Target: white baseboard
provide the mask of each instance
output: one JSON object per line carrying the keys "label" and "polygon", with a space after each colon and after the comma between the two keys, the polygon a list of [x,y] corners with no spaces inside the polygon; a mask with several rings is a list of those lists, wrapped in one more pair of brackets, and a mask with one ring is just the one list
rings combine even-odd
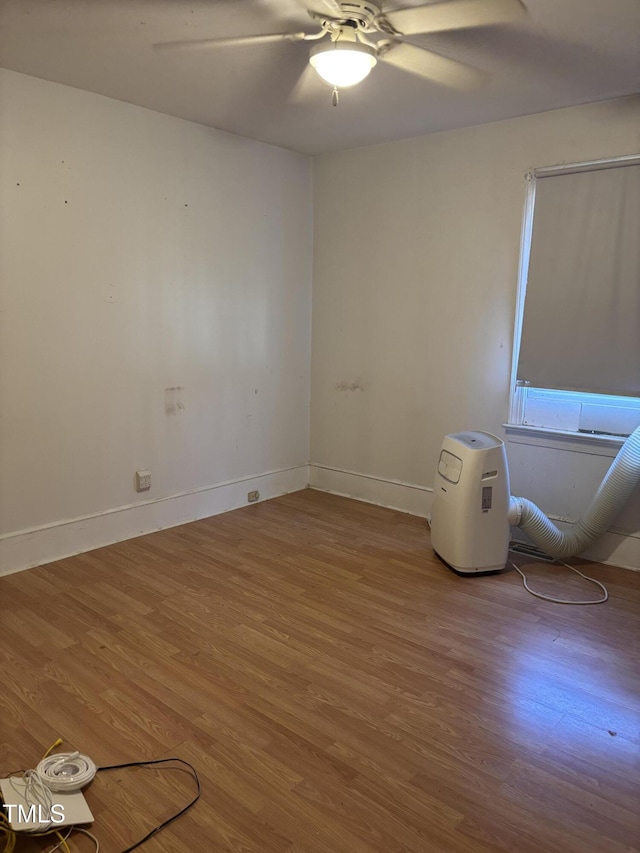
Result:
{"label": "white baseboard", "polygon": [[399,510],[416,516],[425,517],[430,513],[433,495],[431,487],[382,478],[312,463],[309,467],[309,486],[314,489],[352,498],[377,505]]}
{"label": "white baseboard", "polygon": [[[616,566],[621,569],[629,569],[635,572],[640,571],[640,538],[637,534],[615,529],[608,530],[589,548],[578,556],[585,560],[592,560],[596,563],[603,563],[608,566]],[[548,516],[558,529],[569,533],[575,522],[553,515]],[[516,527],[511,527],[511,534],[513,538],[523,542],[530,541],[526,535]]]}
{"label": "white baseboard", "polygon": [[0,537],[0,576],[9,574],[159,530],[168,528],[218,514],[247,505],[247,491],[259,489],[262,500],[306,488],[308,484],[308,465],[303,465],[265,473],[194,490],[114,508],[81,517],[59,521],[38,527],[6,534]]}
{"label": "white baseboard", "polygon": [[[430,487],[383,478],[316,464],[303,465],[221,483],[195,490],[109,509],[101,512],[7,534],[0,537],[0,576],[9,574],[142,535],[218,514],[247,505],[247,492],[258,488],[262,500],[310,487],[319,490],[425,517],[431,512],[433,493]],[[606,533],[582,556],[607,564],[640,571],[640,536],[615,529]],[[551,517],[559,527],[570,527],[565,520]]]}
{"label": "white baseboard", "polygon": [[600,563],[640,572],[640,537],[608,532],[581,556]]}
{"label": "white baseboard", "polygon": [[[584,552],[578,555],[582,558],[605,564],[636,571],[640,571],[640,537],[636,533],[612,528],[605,533]],[[574,522],[552,515],[548,516],[560,530],[572,531]]]}
{"label": "white baseboard", "polygon": [[[309,467],[309,486],[312,488],[399,510],[421,517],[425,517],[430,514],[433,500],[432,488],[358,473],[312,463]],[[640,537],[632,533],[613,529],[607,532],[581,556],[602,563],[633,570],[640,570]],[[565,520],[550,517],[561,528],[570,529],[572,525]]]}

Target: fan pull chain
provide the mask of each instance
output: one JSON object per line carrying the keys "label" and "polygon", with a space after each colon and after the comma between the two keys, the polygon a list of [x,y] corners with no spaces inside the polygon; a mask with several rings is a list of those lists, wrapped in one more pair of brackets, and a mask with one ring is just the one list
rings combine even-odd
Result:
{"label": "fan pull chain", "polygon": [[339,103],[339,93],[338,89],[335,85],[333,90],[332,97],[332,103],[334,107],[337,107]]}

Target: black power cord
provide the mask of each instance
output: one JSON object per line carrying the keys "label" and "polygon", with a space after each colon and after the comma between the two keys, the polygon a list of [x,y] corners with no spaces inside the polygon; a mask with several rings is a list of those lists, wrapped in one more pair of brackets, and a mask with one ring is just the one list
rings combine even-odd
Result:
{"label": "black power cord", "polygon": [[107,766],[97,767],[98,772],[134,767],[151,767],[162,764],[169,763],[177,763],[183,765],[189,769],[195,782],[197,791],[193,799],[175,814],[155,827],[141,839],[132,845],[126,848],[122,853],[130,853],[145,843],[190,809],[199,799],[201,791],[200,781],[197,772],[193,766],[185,760],[177,758],[166,758],[148,761],[131,762]]}

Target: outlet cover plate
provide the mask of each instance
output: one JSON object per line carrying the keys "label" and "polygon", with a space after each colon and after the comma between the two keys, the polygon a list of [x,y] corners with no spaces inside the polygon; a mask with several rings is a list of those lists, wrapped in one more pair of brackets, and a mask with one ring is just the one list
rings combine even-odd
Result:
{"label": "outlet cover plate", "polygon": [[137,492],[147,491],[151,489],[151,471],[147,469],[137,470],[135,474],[135,487]]}

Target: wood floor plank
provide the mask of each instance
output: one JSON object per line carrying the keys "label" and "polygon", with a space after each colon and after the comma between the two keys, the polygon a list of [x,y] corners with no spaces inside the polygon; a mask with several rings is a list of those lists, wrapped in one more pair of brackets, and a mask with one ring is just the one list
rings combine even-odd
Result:
{"label": "wood floor plank", "polygon": [[[432,553],[424,520],[344,498],[308,490],[125,542],[0,579],[0,664],[2,668],[0,774],[33,765],[56,737],[104,764],[177,756],[196,766],[203,786],[200,803],[143,847],[150,853],[640,853],[640,574],[589,563],[585,571],[609,585],[610,601],[598,607],[563,607],[528,596],[515,572],[467,579],[454,575]],[[100,773],[87,791],[103,853],[119,853],[190,800],[194,782],[183,771],[132,768]],[[528,562],[529,582],[561,594],[592,594],[567,572]],[[46,838],[21,840],[17,853],[40,853],[50,846]],[[73,853],[91,851],[89,838],[71,840]]]}

